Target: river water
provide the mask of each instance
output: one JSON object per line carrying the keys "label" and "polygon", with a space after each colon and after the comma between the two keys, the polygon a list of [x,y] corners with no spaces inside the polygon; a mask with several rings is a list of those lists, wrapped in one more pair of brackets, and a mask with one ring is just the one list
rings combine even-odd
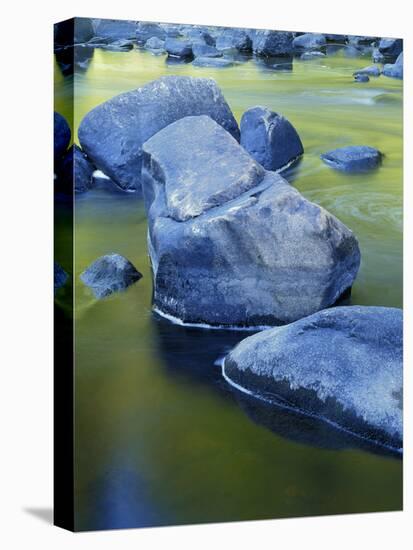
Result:
{"label": "river water", "polygon": [[[241,332],[200,330],[173,325],[151,313],[152,284],[146,246],[146,221],[142,202],[132,194],[96,189],[76,198],[75,219],[75,359],[75,451],[76,528],[80,530],[272,518],[401,509],[402,503],[402,462],[320,424],[268,409],[231,391],[215,361],[247,334]],[[303,160],[285,175],[307,198],[326,207],[353,230],[360,242],[362,264],[351,298],[354,304],[402,307],[402,81],[381,77],[366,83],[353,83],[351,72],[371,63],[368,58],[346,58],[341,51],[322,60],[294,61],[293,72],[274,71],[252,59],[232,68],[214,69],[164,63],[165,59],[142,51],[110,52],[96,49],[87,70],[75,74],[74,126],[75,132],[82,117],[97,104],[165,74],[215,77],[238,121],[247,108],[261,104],[286,116],[298,130],[306,151]],[[77,276],[96,258],[111,251],[127,256],[144,276],[141,280],[124,292],[97,302]],[[376,147],[386,155],[379,170],[364,175],[346,175],[333,171],[318,159],[321,152],[353,143]],[[72,77],[63,78],[56,63],[57,92],[54,107],[64,115]]]}

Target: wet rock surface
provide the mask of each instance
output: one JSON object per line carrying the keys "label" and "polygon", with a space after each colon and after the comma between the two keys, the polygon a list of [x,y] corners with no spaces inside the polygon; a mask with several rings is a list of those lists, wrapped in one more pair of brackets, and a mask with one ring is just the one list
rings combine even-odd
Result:
{"label": "wet rock surface", "polygon": [[143,276],[136,269],[131,262],[124,257],[118,254],[112,253],[103,256],[99,258],[88,267],[80,276],[83,283],[91,288],[96,298],[100,299],[106,297],[115,292],[124,290]]}
{"label": "wet rock surface", "polygon": [[322,154],[321,159],[329,166],[340,171],[352,173],[363,172],[377,168],[381,164],[382,158],[382,153],[373,147],[365,146],[346,146],[348,147],[339,148]]}

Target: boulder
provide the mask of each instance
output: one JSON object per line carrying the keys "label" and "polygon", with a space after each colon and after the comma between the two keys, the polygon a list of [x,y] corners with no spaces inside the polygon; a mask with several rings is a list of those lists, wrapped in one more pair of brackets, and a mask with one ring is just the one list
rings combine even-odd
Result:
{"label": "boulder", "polygon": [[237,142],[229,133],[207,116],[185,117],[160,131],[143,145],[144,156],[142,182],[145,205],[148,215],[148,246],[153,273],[155,311],[188,323],[198,323],[219,326],[255,326],[287,323],[333,304],[350,290],[359,267],[360,257],[357,241],[349,229],[322,208],[308,201],[277,173],[265,171]]}
{"label": "boulder", "polygon": [[85,271],[81,273],[80,278],[84,284],[91,288],[96,298],[103,298],[115,292],[124,290],[143,276],[138,272],[131,262],[124,257],[115,253],[110,253],[99,258],[88,267]]}
{"label": "boulder", "polygon": [[233,385],[243,391],[287,409],[297,410],[306,415],[323,419],[342,429],[398,450],[402,448],[402,385],[403,381],[402,352],[403,331],[402,310],[395,308],[353,306],[333,308],[319,312],[286,326],[263,331],[247,338],[238,344],[225,358],[223,368],[224,377]]}
{"label": "boulder", "polygon": [[353,73],[353,76],[360,75],[364,75],[376,77],[380,77],[381,71],[379,67],[375,65],[371,65],[373,66],[368,66],[364,68],[360,69],[359,69]]}
{"label": "boulder", "polygon": [[126,20],[100,19],[95,19],[93,22],[94,32],[95,36],[105,39],[109,42],[112,42],[120,40],[135,40],[136,38],[137,25],[136,21]]}
{"label": "boulder", "polygon": [[209,57],[213,58],[216,57],[220,57],[222,56],[222,52],[218,51],[216,47],[207,45],[208,44],[197,44],[197,43],[192,45],[192,51],[194,56],[197,57],[204,57],[202,58]]}
{"label": "boulder", "polygon": [[64,117],[58,113],[54,111],[54,156],[55,160],[60,158],[66,151],[69,145],[71,138],[71,131],[68,123]]}
{"label": "boulder", "polygon": [[187,38],[191,43],[205,44],[208,45],[215,46],[215,40],[214,38],[207,28],[200,26],[196,26],[191,25],[185,26],[181,29],[181,34]]}
{"label": "boulder", "polygon": [[82,193],[91,189],[94,186],[93,175],[95,168],[82,150],[75,144],[65,154],[57,170],[57,177],[55,183],[55,189],[60,192],[70,194],[74,191],[77,193]]}
{"label": "boulder", "polygon": [[382,154],[375,148],[367,146],[347,146],[330,151],[320,155],[321,159],[329,166],[337,170],[345,172],[362,172],[377,168],[381,164]]}
{"label": "boulder", "polygon": [[221,51],[231,50],[244,51],[251,51],[252,47],[252,42],[248,32],[244,29],[229,28],[223,30],[217,38],[216,43],[216,48]]}
{"label": "boulder", "polygon": [[366,74],[360,73],[356,73],[354,76],[354,81],[356,82],[360,82],[364,83],[365,82],[369,82],[370,79],[368,75]]}
{"label": "boulder", "polygon": [[69,277],[69,276],[60,265],[59,263],[55,261],[54,264],[54,293],[56,294],[59,289],[63,287],[66,283]]}
{"label": "boulder", "polygon": [[398,56],[403,50],[403,39],[386,38],[382,38],[379,43],[378,47],[378,51],[384,56],[387,61],[395,61]]}
{"label": "boulder", "polygon": [[308,60],[324,58],[325,56],[326,55],[322,52],[318,51],[307,51],[309,52],[304,52],[300,57],[301,60]]}
{"label": "boulder", "polygon": [[241,144],[255,160],[261,164],[265,169],[274,171],[280,169],[298,158],[304,152],[302,143],[297,132],[290,122],[284,117],[264,107],[258,106],[249,109],[243,114],[240,125],[241,135]]}
{"label": "boulder", "polygon": [[160,27],[164,30],[166,37],[177,38],[182,35],[181,34],[180,27],[182,27],[178,24],[166,23],[162,23],[161,22]]}
{"label": "boulder", "polygon": [[185,58],[192,57],[192,45],[190,41],[183,39],[167,38],[165,41],[165,49],[168,53],[168,55],[175,57],[181,58]]}
{"label": "boulder", "polygon": [[144,48],[152,53],[156,55],[164,54],[166,52],[165,47],[165,42],[162,40],[156,37],[151,37],[153,38],[148,39],[144,45]]}
{"label": "boulder", "polygon": [[372,59],[374,63],[385,63],[386,59],[384,55],[377,49],[379,48],[374,48],[372,54]]}
{"label": "boulder", "polygon": [[234,65],[234,61],[230,58],[218,57],[196,57],[193,62],[192,65],[199,67],[221,68],[225,68],[230,67]]}
{"label": "boulder", "polygon": [[305,50],[318,49],[326,45],[326,39],[323,34],[313,33],[308,33],[295,37],[292,43],[293,45],[293,49],[298,52]]}
{"label": "boulder", "polygon": [[160,24],[156,23],[146,22],[138,22],[136,30],[136,40],[139,45],[144,45],[149,38],[156,37],[164,41],[166,37],[166,33]]}
{"label": "boulder", "polygon": [[289,32],[262,30],[255,30],[250,33],[250,37],[252,41],[252,48],[254,53],[259,56],[269,57],[274,56],[290,56],[293,49],[292,45],[293,41],[293,33]]}
{"label": "boulder", "polygon": [[154,134],[169,124],[184,116],[207,114],[232,134],[235,138],[239,140],[239,129],[236,121],[220,90],[213,79],[205,78],[196,78],[184,76],[166,76],[151,82],[138,89],[118,95],[96,107],[85,116],[79,126],[78,135],[82,148],[97,167],[124,189],[133,189],[140,188],[140,180],[142,157],[142,144]]}
{"label": "boulder", "polygon": [[94,31],[91,19],[79,17],[77,17],[54,24],[54,42],[56,47],[61,46],[70,46],[74,44],[83,44],[94,38]]}
{"label": "boulder", "polygon": [[403,79],[403,52],[401,52],[397,58],[394,64],[385,64],[383,68],[383,75],[387,76],[392,78]]}

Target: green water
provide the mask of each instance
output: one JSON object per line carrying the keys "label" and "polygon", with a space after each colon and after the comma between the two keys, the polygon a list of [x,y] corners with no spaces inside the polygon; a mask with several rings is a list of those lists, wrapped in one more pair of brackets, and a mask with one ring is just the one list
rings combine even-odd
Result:
{"label": "green water", "polygon": [[[146,249],[146,222],[142,203],[131,194],[112,195],[96,189],[76,199],[75,237],[76,355],[76,528],[89,529],[268,518],[401,509],[402,501],[402,461],[359,448],[354,442],[334,450],[334,434],[327,434],[328,448],[320,448],[300,436],[312,429],[298,426],[294,419],[270,419],[268,411],[256,411],[228,389],[214,361],[246,334],[180,328],[154,317],[151,312],[151,275]],[[299,131],[306,152],[302,161],[287,174],[288,180],[310,199],[326,207],[351,228],[359,239],[363,262],[352,294],[352,303],[402,307],[402,82],[384,77],[362,84],[351,81],[353,70],[371,64],[369,59],[347,59],[340,54],[320,60],[294,62],[294,72],[275,72],[250,60],[232,68],[218,70],[181,65],[168,66],[163,58],[139,51],[124,53],[107,52],[96,49],[87,71],[75,74],[75,129],[89,109],[117,94],[132,89],[165,74],[215,77],[238,121],[246,109],[259,103],[285,115]],[[79,280],[79,273],[100,255],[113,251],[127,256],[142,273],[144,278],[124,292],[98,302]],[[324,165],[318,157],[321,152],[347,144],[364,144],[379,148],[385,155],[382,167],[374,173],[352,176],[341,174]],[[55,108],[64,115],[71,79],[64,80],[56,66],[58,85]]]}

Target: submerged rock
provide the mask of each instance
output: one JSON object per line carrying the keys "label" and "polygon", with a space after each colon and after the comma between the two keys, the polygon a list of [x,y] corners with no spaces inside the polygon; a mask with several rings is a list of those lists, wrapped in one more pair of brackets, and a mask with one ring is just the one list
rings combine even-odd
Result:
{"label": "submerged rock", "polygon": [[354,76],[354,80],[357,82],[369,82],[370,79],[368,75],[363,73],[356,73]]}
{"label": "submerged rock", "polygon": [[216,48],[221,51],[229,50],[246,51],[251,51],[252,47],[252,42],[250,37],[247,31],[243,29],[229,28],[223,30],[216,40]]}
{"label": "submerged rock", "polygon": [[263,30],[253,30],[250,34],[252,41],[252,48],[254,53],[259,56],[266,56],[264,57],[291,55],[293,49],[292,45],[293,41],[293,34],[290,32]]}
{"label": "submerged rock", "polygon": [[69,276],[60,265],[59,263],[55,261],[54,264],[54,293],[56,294],[59,289],[63,287],[66,283],[69,277]]}
{"label": "submerged rock", "polygon": [[259,163],[268,170],[278,170],[302,155],[304,151],[302,143],[297,132],[290,122],[284,117],[264,107],[258,106],[249,109],[243,114],[240,125],[241,135],[241,144],[250,154]]}
{"label": "submerged rock", "polygon": [[379,67],[375,65],[373,65],[358,70],[353,73],[353,76],[362,75],[372,76],[375,77],[379,77],[381,73],[381,71]]}
{"label": "submerged rock", "polygon": [[286,326],[263,331],[245,339],[232,350],[224,361],[223,372],[228,381],[243,390],[279,405],[321,418],[362,437],[398,449],[402,448],[402,347],[403,331],[402,310],[394,308],[353,306],[349,307],[338,307],[322,311]]}
{"label": "submerged rock", "polygon": [[99,258],[88,267],[80,276],[85,285],[89,286],[92,290],[96,298],[103,298],[115,292],[124,290],[143,276],[138,272],[131,262],[124,257],[115,253],[111,253],[103,256]]}
{"label": "submerged rock", "polygon": [[311,33],[307,33],[296,37],[292,42],[294,50],[299,52],[305,50],[318,49],[326,45],[326,39],[323,34]]}
{"label": "submerged rock", "polygon": [[164,54],[166,52],[165,47],[165,42],[162,40],[156,37],[152,37],[145,42],[144,47],[147,50],[156,55]]}
{"label": "submerged rock", "polygon": [[230,67],[234,65],[234,61],[232,59],[220,57],[196,57],[192,64],[195,66],[200,67],[223,68]]}
{"label": "submerged rock", "polygon": [[309,52],[304,52],[300,57],[301,60],[307,60],[324,58],[325,56],[325,54],[319,51],[311,51]]}
{"label": "submerged rock", "polygon": [[231,133],[235,138],[239,140],[239,131],[237,123],[220,90],[213,79],[205,78],[197,78],[182,76],[167,76],[151,82],[140,88],[117,96],[96,107],[85,116],[81,122],[78,133],[82,148],[92,160],[98,169],[106,174],[124,189],[134,189],[140,187],[142,156],[142,144],[157,132],[169,124],[185,116],[206,114]]}
{"label": "submerged rock", "polygon": [[71,139],[71,131],[68,123],[64,117],[58,113],[54,111],[54,155],[55,159],[60,158],[64,154],[68,147]]}
{"label": "submerged rock", "polygon": [[160,24],[156,23],[146,22],[138,22],[136,30],[136,40],[138,44],[143,45],[147,42],[147,40],[153,37],[156,37],[164,41],[166,37],[166,33]]}
{"label": "submerged rock", "polygon": [[377,149],[367,146],[346,146],[348,147],[339,148],[320,155],[321,159],[328,165],[337,170],[347,172],[362,172],[377,168],[381,164],[382,154]]}
{"label": "submerged rock", "polygon": [[266,171],[220,126],[207,116],[184,118],[164,128],[145,143],[142,183],[149,228],[148,245],[153,273],[155,309],[185,322],[218,325],[256,326],[289,322],[334,304],[352,285],[358,270],[360,257],[357,241],[349,229],[323,209],[307,200],[278,174]]}
{"label": "submerged rock", "polygon": [[183,58],[192,57],[192,43],[188,40],[183,40],[172,38],[167,38],[165,42],[165,49],[169,55],[174,57]]}

